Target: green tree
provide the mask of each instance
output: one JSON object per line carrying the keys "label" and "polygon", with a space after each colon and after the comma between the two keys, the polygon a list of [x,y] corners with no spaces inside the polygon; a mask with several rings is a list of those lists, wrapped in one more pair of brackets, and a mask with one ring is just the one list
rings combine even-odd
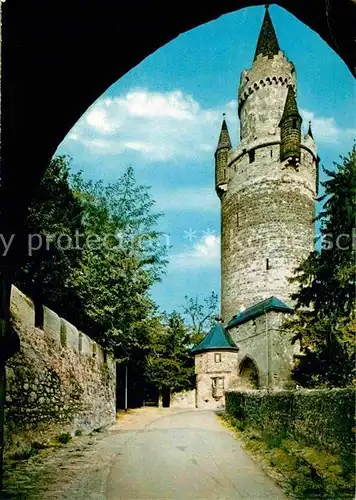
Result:
{"label": "green tree", "polygon": [[299,340],[304,356],[293,372],[294,379],[306,387],[323,386],[346,386],[354,380],[355,372],[355,345],[356,323],[355,298],[356,253],[355,242],[356,193],[356,150],[355,145],[347,157],[341,157],[342,164],[335,163],[335,171],[324,170],[329,177],[323,184],[326,193],[319,199],[325,203],[317,219],[321,222],[322,245],[320,250],[313,252],[296,271],[296,276],[290,281],[299,282],[299,290],[292,298],[296,300],[296,315],[287,325],[294,333],[293,341]]}
{"label": "green tree", "polygon": [[18,271],[15,278],[15,284],[35,301],[36,305],[45,304],[53,308],[64,317],[69,309],[78,307],[72,278],[75,270],[79,268],[82,254],[69,242],[75,241],[77,231],[82,232],[83,207],[70,187],[69,160],[64,156],[58,156],[52,160],[41,182],[38,190],[29,208],[27,220],[28,250],[26,261]]}
{"label": "green tree", "polygon": [[210,328],[214,325],[216,317],[218,316],[218,295],[213,290],[210,295],[206,296],[202,301],[197,297],[193,297],[185,296],[185,303],[181,306],[186,317],[190,325],[191,333],[191,341],[192,345],[198,344],[205,336]]}
{"label": "green tree", "polygon": [[145,374],[147,383],[157,387],[160,391],[167,389],[172,392],[176,392],[182,390],[188,390],[194,388],[194,360],[190,353],[191,333],[185,324],[181,315],[174,310],[169,316],[165,315],[151,332],[150,341],[150,353],[147,358]]}
{"label": "green tree", "polygon": [[87,236],[80,266],[75,273],[77,292],[83,305],[84,320],[88,326],[90,333],[119,357],[131,359],[137,348],[139,337],[143,348],[147,342],[141,338],[144,331],[142,324],[155,311],[155,305],[149,296],[149,291],[153,284],[160,280],[166,263],[166,247],[160,244],[160,234],[154,229],[161,214],[153,213],[154,202],[149,195],[149,187],[137,185],[132,167],[128,169],[117,182],[106,186],[102,183],[85,182],[80,174],[73,179],[73,186],[80,195],[85,212],[84,231]]}

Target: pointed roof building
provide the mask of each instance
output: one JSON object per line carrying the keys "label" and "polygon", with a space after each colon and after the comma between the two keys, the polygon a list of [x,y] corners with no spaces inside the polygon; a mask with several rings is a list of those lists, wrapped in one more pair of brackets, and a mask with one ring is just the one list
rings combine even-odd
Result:
{"label": "pointed roof building", "polygon": [[222,124],[218,144],[216,150],[217,151],[221,149],[226,148],[231,149],[231,142],[227,125],[225,118],[225,113],[224,116]]}
{"label": "pointed roof building", "polygon": [[270,311],[277,311],[285,313],[293,313],[293,309],[283,301],[274,296],[269,297],[269,298],[257,303],[245,310],[234,316],[227,326],[226,328],[229,329],[236,327],[239,325],[256,318],[257,317]]}
{"label": "pointed roof building", "polygon": [[268,58],[273,58],[273,56],[278,54],[279,50],[280,50],[278,40],[276,34],[269,12],[268,6],[266,6],[266,10],[263,22],[261,28],[257,44],[254,60],[255,61],[258,55],[268,56]]}
{"label": "pointed roof building", "polygon": [[197,354],[202,352],[218,350],[230,350],[238,351],[238,348],[232,339],[229,333],[225,329],[219,321],[210,331],[202,341],[190,351],[194,354]]}
{"label": "pointed roof building", "polygon": [[295,92],[292,85],[288,85],[288,91],[282,116],[281,121],[281,122],[285,120],[287,118],[293,116],[301,118],[301,116],[298,109]]}
{"label": "pointed roof building", "polygon": [[311,127],[311,121],[309,121],[309,126],[307,134],[309,136],[313,139],[314,138],[313,135]]}

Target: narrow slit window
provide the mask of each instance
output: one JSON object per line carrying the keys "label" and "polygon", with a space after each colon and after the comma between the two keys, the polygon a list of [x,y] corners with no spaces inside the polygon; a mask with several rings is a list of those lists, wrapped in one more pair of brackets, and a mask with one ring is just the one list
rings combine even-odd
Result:
{"label": "narrow slit window", "polygon": [[269,270],[270,269],[270,265],[268,257],[266,260],[266,270]]}
{"label": "narrow slit window", "polygon": [[226,180],[226,169],[224,169],[223,172],[223,179]]}
{"label": "narrow slit window", "polygon": [[253,163],[255,160],[255,150],[250,150],[248,154],[249,154],[249,163]]}
{"label": "narrow slit window", "polygon": [[215,361],[215,363],[220,363],[221,361],[221,353],[215,353],[214,357]]}
{"label": "narrow slit window", "polygon": [[270,153],[271,159],[273,156],[273,151],[271,148]]}
{"label": "narrow slit window", "polygon": [[297,129],[297,119],[294,118],[292,122],[292,127],[293,129]]}
{"label": "narrow slit window", "polygon": [[238,229],[239,225],[239,215],[240,214],[236,213],[236,226]]}

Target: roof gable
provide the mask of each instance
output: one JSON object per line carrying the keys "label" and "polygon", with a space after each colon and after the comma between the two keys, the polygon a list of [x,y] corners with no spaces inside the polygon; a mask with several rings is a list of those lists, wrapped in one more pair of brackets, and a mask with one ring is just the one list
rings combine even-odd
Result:
{"label": "roof gable", "polygon": [[269,311],[273,310],[286,313],[293,313],[293,309],[281,300],[273,296],[270,297],[250,307],[245,310],[234,316],[228,324],[226,328],[230,329],[244,323],[261,315]]}

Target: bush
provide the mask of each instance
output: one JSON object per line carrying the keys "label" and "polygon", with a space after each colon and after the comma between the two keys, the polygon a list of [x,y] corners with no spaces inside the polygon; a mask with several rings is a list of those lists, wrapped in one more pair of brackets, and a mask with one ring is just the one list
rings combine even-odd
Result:
{"label": "bush", "polygon": [[61,433],[58,438],[58,441],[63,444],[67,444],[72,438],[70,434],[68,433]]}
{"label": "bush", "polygon": [[353,499],[353,475],[355,459],[354,450],[355,441],[354,436],[355,388],[342,389],[287,391],[270,392],[262,391],[226,391],[226,408],[228,422],[236,428],[243,430],[242,437],[248,449],[261,455],[287,479],[289,490],[299,499],[321,498],[330,499]]}

